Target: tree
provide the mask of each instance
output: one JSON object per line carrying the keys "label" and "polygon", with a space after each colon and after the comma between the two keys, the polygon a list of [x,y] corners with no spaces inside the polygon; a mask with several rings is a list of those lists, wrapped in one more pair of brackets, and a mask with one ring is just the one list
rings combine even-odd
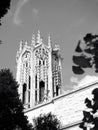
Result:
{"label": "tree", "polygon": [[0,130],[13,130],[17,129],[22,130],[30,130],[31,128],[30,124],[28,123],[27,118],[24,114],[23,110],[23,108],[24,110],[23,105],[20,99],[19,100],[19,95],[17,89],[18,89],[18,85],[9,69],[2,69],[0,72]]}
{"label": "tree", "polygon": [[[8,0],[4,1],[6,0],[1,0],[0,3],[0,26],[1,24],[1,18],[7,13],[10,8],[11,0]],[[2,44],[2,41],[0,39],[0,44]]]}
{"label": "tree", "polygon": [[98,88],[97,88],[93,90],[92,93],[94,98],[91,100],[90,101],[87,97],[85,100],[85,103],[88,109],[86,110],[88,111],[83,111],[83,113],[84,117],[83,117],[81,125],[80,123],[80,128],[84,129],[82,130],[87,130],[87,126],[91,127],[90,128],[90,130],[98,130]]}
{"label": "tree", "polygon": [[[1,24],[1,18],[7,13],[10,8],[11,0],[8,0],[4,1],[6,0],[1,0],[0,3],[0,26]],[[0,44],[2,44],[2,41],[0,39]]]}
{"label": "tree", "polygon": [[[11,0],[5,0],[7,1],[3,0],[0,0],[0,19],[7,13],[10,8],[10,6]],[[1,24],[1,23],[0,22],[0,24]]]}
{"label": "tree", "polygon": [[47,115],[43,114],[42,116],[42,114],[38,117],[34,119],[35,129],[36,130],[59,130],[60,128],[60,123],[58,119],[57,120],[56,116],[50,113],[46,114]]}
{"label": "tree", "polygon": [[76,55],[73,56],[73,61],[74,65],[72,67],[73,72],[76,74],[83,74],[85,72],[85,68],[93,68],[95,72],[98,72],[98,35],[94,35],[90,33],[88,33],[83,39],[83,41],[79,40],[78,44],[75,50],[76,54]]}

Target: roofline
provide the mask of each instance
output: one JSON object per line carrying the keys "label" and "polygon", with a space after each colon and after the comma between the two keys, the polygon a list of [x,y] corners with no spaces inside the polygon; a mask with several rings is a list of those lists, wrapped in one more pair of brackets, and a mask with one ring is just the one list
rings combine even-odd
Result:
{"label": "roofline", "polygon": [[76,93],[80,91],[82,91],[89,88],[89,87],[93,87],[91,86],[98,84],[98,80],[96,81],[91,83],[87,85],[83,85],[85,86],[76,90],[74,90],[66,94],[66,93],[56,97],[52,98],[51,100],[41,104],[38,104],[38,105],[28,109],[24,111],[26,113],[41,107],[44,106],[46,106],[48,104],[54,103],[55,101],[61,98],[66,97],[74,93]]}

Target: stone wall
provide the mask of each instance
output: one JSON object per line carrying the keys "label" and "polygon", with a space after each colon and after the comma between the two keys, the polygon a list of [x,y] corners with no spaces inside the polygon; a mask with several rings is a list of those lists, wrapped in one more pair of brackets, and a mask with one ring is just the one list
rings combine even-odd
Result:
{"label": "stone wall", "polygon": [[91,94],[93,89],[98,87],[98,82],[95,82],[86,86],[84,86],[81,88],[77,90],[75,90],[67,94],[62,95],[52,99],[52,100],[46,103],[44,103],[26,111],[25,112],[26,116],[27,115],[30,122],[33,122],[33,118],[38,116],[42,113],[47,113],[51,112],[56,115],[58,119],[59,119],[61,123],[63,128],[61,129],[66,130],[64,129],[71,130],[79,130],[80,128],[79,129],[78,125],[81,121],[81,120],[83,117],[82,111],[85,109],[86,109],[84,102],[85,98],[87,97],[92,98],[92,94]]}

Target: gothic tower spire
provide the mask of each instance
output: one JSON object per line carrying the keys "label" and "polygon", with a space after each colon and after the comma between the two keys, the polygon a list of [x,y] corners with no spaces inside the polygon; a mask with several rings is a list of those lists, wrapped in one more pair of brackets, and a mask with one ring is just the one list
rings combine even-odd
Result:
{"label": "gothic tower spire", "polygon": [[32,35],[31,46],[35,46],[35,34]]}
{"label": "gothic tower spire", "polygon": [[36,39],[34,34],[32,35],[31,46],[27,45],[27,42],[25,42],[25,47],[23,50],[22,43],[21,41],[20,45],[20,49],[21,53],[18,57],[20,58],[17,58],[17,71],[16,80],[19,84],[19,91],[20,97],[26,109],[33,107],[38,104],[41,103],[49,101],[51,99],[56,96],[59,96],[61,91],[61,74],[61,63],[59,59],[59,46],[56,45],[54,49],[52,48],[51,43],[51,38],[52,37],[48,36],[48,46],[44,44],[43,43],[40,33],[40,32],[38,29],[37,37]]}
{"label": "gothic tower spire", "polygon": [[20,51],[21,53],[23,46],[23,41],[20,41],[19,53]]}
{"label": "gothic tower spire", "polygon": [[52,36],[48,35],[48,47],[51,48],[51,37]]}
{"label": "gothic tower spire", "polygon": [[40,31],[38,29],[37,38],[37,43],[39,44],[41,40],[41,38]]}

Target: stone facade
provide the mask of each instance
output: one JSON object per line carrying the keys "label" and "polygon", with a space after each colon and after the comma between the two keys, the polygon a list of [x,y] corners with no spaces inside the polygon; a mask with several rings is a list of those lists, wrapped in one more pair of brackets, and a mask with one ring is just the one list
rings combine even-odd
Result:
{"label": "stone facade", "polygon": [[75,90],[69,93],[61,95],[52,99],[52,100],[46,103],[44,103],[40,105],[36,106],[33,108],[25,111],[26,115],[29,117],[29,121],[33,123],[33,118],[38,116],[42,113],[46,113],[46,114],[50,112],[51,112],[56,115],[59,120],[60,120],[62,128],[60,129],[69,130],[82,130],[79,128],[79,124],[80,124],[83,117],[83,110],[86,110],[87,109],[84,103],[85,98],[92,98],[92,91],[93,89],[98,87],[98,82],[97,82],[90,84],[86,86],[83,86],[81,89]]}

